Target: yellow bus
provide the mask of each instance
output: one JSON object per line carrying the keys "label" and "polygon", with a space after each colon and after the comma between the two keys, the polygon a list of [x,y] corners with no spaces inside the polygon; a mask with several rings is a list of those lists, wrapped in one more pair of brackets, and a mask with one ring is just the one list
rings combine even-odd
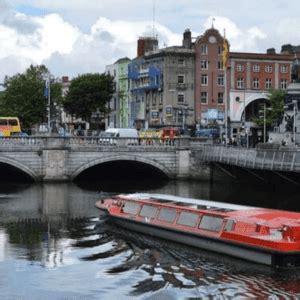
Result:
{"label": "yellow bus", "polygon": [[0,136],[7,137],[8,137],[15,134],[19,134],[21,133],[21,129],[19,119],[16,117],[0,117]]}

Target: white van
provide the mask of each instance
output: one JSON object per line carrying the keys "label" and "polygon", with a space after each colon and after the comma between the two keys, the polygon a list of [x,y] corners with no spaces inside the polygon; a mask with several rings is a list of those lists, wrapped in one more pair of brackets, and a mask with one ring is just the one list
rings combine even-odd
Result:
{"label": "white van", "polygon": [[109,128],[104,132],[100,133],[100,136],[99,143],[108,145],[108,144],[112,145],[116,145],[117,143],[117,139],[120,138],[126,140],[126,145],[133,144],[138,144],[138,132],[136,129],[128,128]]}
{"label": "white van", "polygon": [[138,132],[136,129],[130,128],[110,128],[108,129],[104,132],[112,137],[117,138],[119,137],[122,138],[138,138]]}

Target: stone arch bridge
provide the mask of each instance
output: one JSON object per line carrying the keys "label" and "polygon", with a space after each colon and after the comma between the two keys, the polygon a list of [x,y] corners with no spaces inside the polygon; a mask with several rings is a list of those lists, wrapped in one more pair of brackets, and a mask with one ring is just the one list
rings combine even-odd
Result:
{"label": "stone arch bridge", "polygon": [[135,162],[141,165],[146,165],[155,169],[163,175],[169,178],[186,178],[190,177],[190,149],[187,145],[189,140],[183,139],[177,140],[173,143],[163,142],[159,140],[143,141],[135,139],[119,139],[104,141],[99,140],[99,138],[85,137],[70,137],[66,138],[56,137],[38,137],[14,138],[0,138],[0,163],[9,165],[21,171],[31,178],[35,181],[72,181],[79,175],[86,170],[95,166],[110,162],[123,161]]}
{"label": "stone arch bridge", "polygon": [[181,138],[171,142],[158,140],[119,139],[104,141],[91,137],[28,137],[24,138],[0,138],[0,164],[7,164],[19,170],[35,181],[72,181],[83,172],[95,166],[112,162],[123,161],[135,162],[141,166],[146,165],[151,167],[170,179],[194,179],[209,180],[213,177],[213,165],[227,165],[247,169],[255,175],[255,170],[265,170],[283,175],[292,172],[296,174],[300,174],[300,151],[296,148],[266,148],[250,149],[213,145],[207,141],[189,138]]}

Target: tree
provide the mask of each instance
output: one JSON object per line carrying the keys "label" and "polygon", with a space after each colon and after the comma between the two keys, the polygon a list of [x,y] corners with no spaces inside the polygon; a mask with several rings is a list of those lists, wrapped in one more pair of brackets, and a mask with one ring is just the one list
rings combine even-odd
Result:
{"label": "tree", "polygon": [[[266,118],[265,122],[267,127],[279,126],[282,120],[284,109],[284,101],[286,93],[285,91],[281,90],[271,90],[265,103],[266,107]],[[264,119],[262,118],[258,118],[254,120],[259,126],[263,126],[264,124]],[[259,106],[260,111],[263,112],[264,108],[264,103]]]}
{"label": "tree", "polygon": [[81,118],[86,121],[90,121],[92,113],[98,111],[101,113],[108,113],[108,108],[107,104],[110,100],[112,96],[114,90],[113,81],[113,77],[109,75],[105,74],[101,74],[97,73],[95,74],[87,73],[89,74],[80,75],[72,80],[70,87],[65,99],[63,105],[65,109],[69,114],[76,115],[77,118]]}
{"label": "tree", "polygon": [[[5,116],[15,116],[19,117],[23,128],[30,128],[34,125],[46,121],[47,117],[47,100],[44,96],[45,78],[50,74],[48,70],[44,65],[36,66],[31,65],[24,73],[15,75],[11,77],[6,76],[4,82],[4,87],[5,89],[1,96],[0,103],[0,115]],[[61,87],[60,83],[51,84],[51,94],[53,99],[56,98],[58,102],[61,102]]]}

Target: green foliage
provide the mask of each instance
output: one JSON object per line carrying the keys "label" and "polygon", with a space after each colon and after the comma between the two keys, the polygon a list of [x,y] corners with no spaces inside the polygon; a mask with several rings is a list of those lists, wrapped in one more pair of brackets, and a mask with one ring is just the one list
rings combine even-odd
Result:
{"label": "green foliage", "polygon": [[[269,127],[277,126],[279,121],[281,118],[283,114],[284,110],[284,100],[286,93],[285,91],[281,90],[271,90],[265,103],[266,105],[266,126]],[[257,124],[257,125],[262,126],[264,125],[263,112],[264,108],[264,104],[260,104],[259,109],[261,112],[261,118],[258,118],[254,120]]]}
{"label": "green foliage", "polygon": [[[45,121],[47,117],[47,100],[44,96],[45,76],[49,75],[49,71],[44,65],[38,66],[33,66],[31,65],[24,73],[15,75],[11,77],[5,77],[4,84],[5,91],[0,95],[0,116],[14,116],[19,117],[23,128],[29,128],[34,125]],[[57,102],[61,102],[61,84],[56,83],[51,85],[51,98],[53,99],[57,98]]]}
{"label": "green foliage", "polygon": [[76,116],[78,118],[82,118],[83,120],[90,121],[92,113],[98,110],[103,113],[107,113],[108,111],[107,104],[110,100],[112,96],[113,92],[113,79],[110,75],[102,74],[93,74],[89,73],[89,74],[80,75],[74,79],[72,81],[64,102],[63,105],[66,111],[71,114]]}

